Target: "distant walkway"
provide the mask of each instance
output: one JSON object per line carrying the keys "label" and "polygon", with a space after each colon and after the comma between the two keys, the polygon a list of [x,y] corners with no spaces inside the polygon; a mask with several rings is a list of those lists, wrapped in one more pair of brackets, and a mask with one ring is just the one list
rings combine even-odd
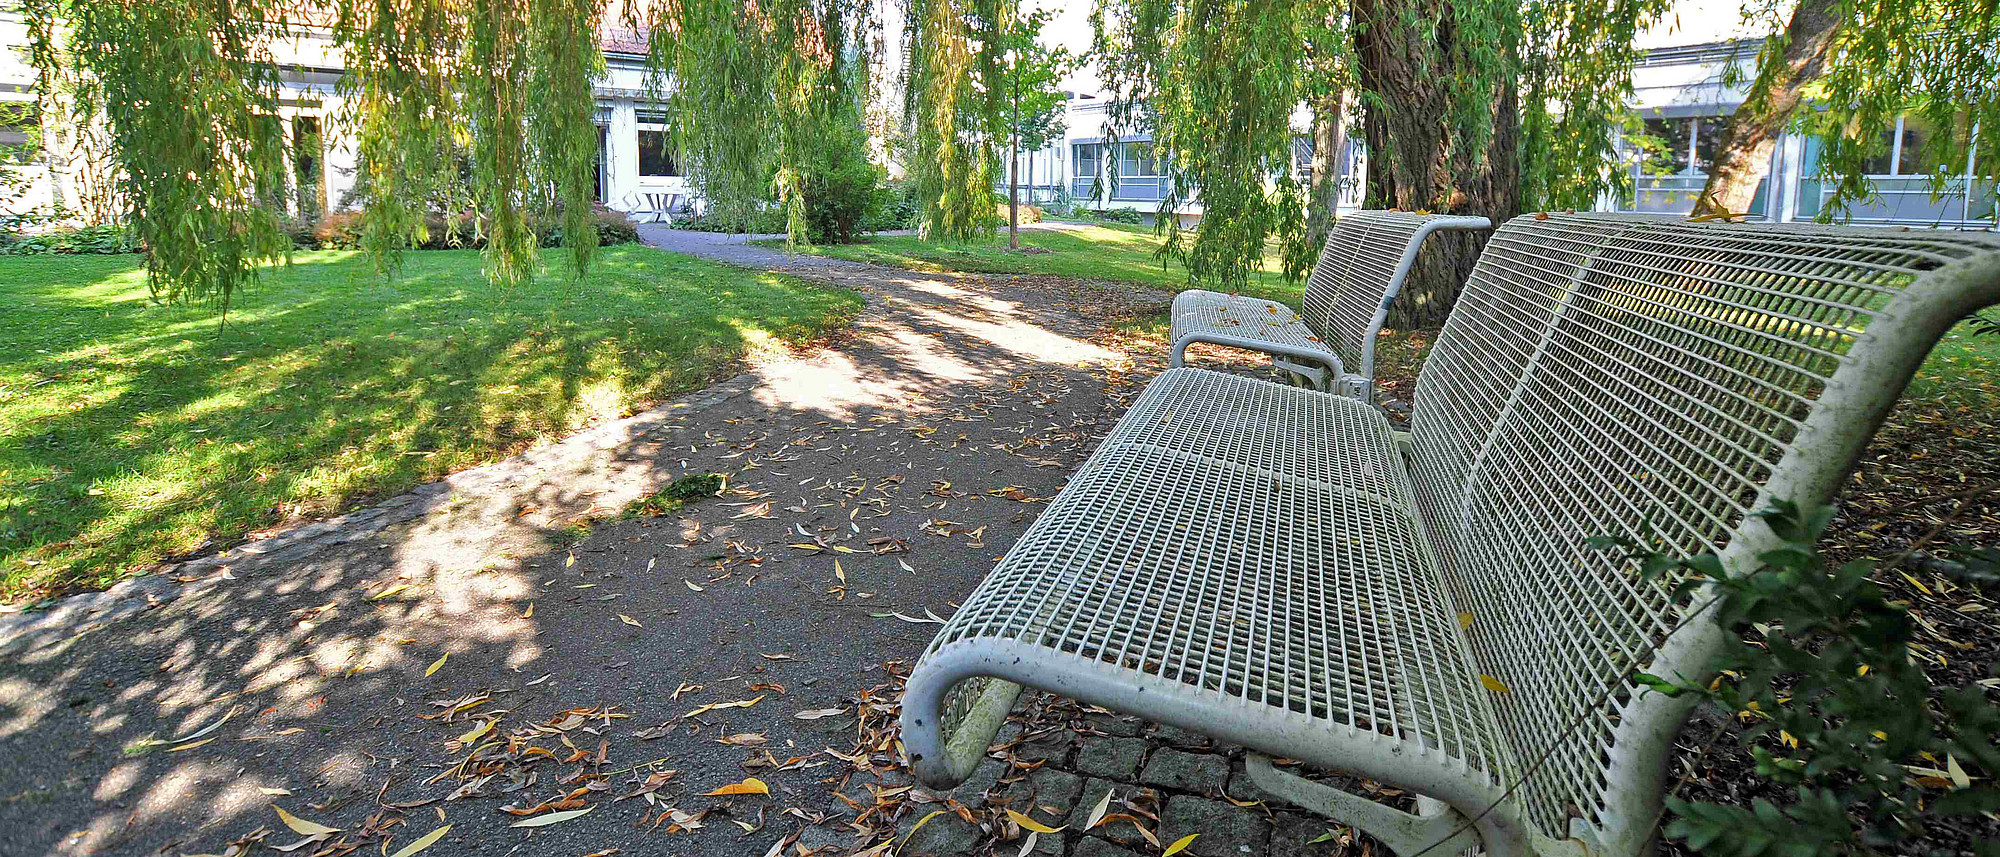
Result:
{"label": "distant walkway", "polygon": [[[667,224],[648,223],[637,225],[640,236],[646,244],[661,249],[747,267],[782,270],[887,270],[866,263],[788,252],[782,249],[758,245],[750,242],[784,239],[784,234],[733,234],[673,229]],[[1022,231],[1065,231],[1085,228],[1088,224],[1058,221],[1022,225]],[[872,233],[877,236],[911,236],[915,230],[892,230]]]}

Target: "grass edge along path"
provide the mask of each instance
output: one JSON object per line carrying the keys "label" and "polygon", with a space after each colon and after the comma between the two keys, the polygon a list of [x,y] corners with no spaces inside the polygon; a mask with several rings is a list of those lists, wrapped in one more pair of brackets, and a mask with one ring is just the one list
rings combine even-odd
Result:
{"label": "grass edge along path", "polygon": [[606,248],[588,276],[578,283],[552,272],[511,291],[487,284],[476,250],[409,253],[402,276],[385,284],[360,253],[300,252],[237,298],[224,327],[211,307],[159,306],[148,299],[138,256],[0,258],[0,293],[11,307],[0,319],[0,487],[0,602],[16,603],[105,587],[171,557],[216,550],[259,530],[327,517],[706,386],[738,371],[744,357],[801,347],[849,324],[864,304],[860,295],[777,274],[750,271],[635,245]]}

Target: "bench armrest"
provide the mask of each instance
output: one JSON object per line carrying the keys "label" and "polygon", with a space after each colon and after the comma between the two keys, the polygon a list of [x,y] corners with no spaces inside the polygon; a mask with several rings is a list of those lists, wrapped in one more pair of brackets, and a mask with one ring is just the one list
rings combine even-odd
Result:
{"label": "bench armrest", "polygon": [[1210,331],[1195,331],[1183,335],[1176,339],[1170,349],[1170,368],[1181,368],[1185,361],[1185,351],[1188,345],[1198,342],[1222,345],[1263,353],[1283,356],[1327,366],[1336,378],[1344,373],[1344,368],[1338,356],[1328,350],[1311,349],[1286,344]]}

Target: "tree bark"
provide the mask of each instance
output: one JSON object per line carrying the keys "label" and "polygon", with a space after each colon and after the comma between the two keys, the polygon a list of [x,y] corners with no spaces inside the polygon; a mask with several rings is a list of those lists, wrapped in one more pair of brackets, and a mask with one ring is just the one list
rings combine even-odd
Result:
{"label": "tree bark", "polygon": [[1019,250],[1018,184],[1019,172],[1019,135],[1017,127],[1011,137],[1009,163],[1009,249]]}
{"label": "tree bark", "polygon": [[[1353,20],[1360,22],[1354,37],[1359,87],[1375,95],[1382,108],[1368,110],[1362,122],[1368,145],[1368,197],[1370,207],[1487,216],[1497,224],[1519,213],[1518,88],[1514,78],[1504,78],[1490,97],[1493,134],[1483,151],[1454,143],[1449,117],[1454,87],[1463,85],[1452,58],[1458,33],[1449,14],[1437,15],[1434,8],[1454,0],[1356,0]],[[1445,232],[1428,239],[1391,310],[1388,325],[1400,329],[1441,326],[1485,244],[1487,233]],[[1428,38],[1435,42],[1423,47],[1436,61],[1420,67],[1412,49]],[[1430,32],[1403,26],[1405,20],[1436,20],[1438,25]],[[1403,14],[1412,5],[1420,7],[1413,16]]]}
{"label": "tree bark", "polygon": [[1696,217],[1744,213],[1752,206],[1758,186],[1768,167],[1777,140],[1789,118],[1802,101],[1802,88],[1818,77],[1823,70],[1832,38],[1842,24],[1837,0],[1799,0],[1781,38],[1781,55],[1777,62],[1763,62],[1746,98],[1725,126],[1718,143],[1719,150],[1694,210]]}
{"label": "tree bark", "polygon": [[1321,248],[1336,218],[1340,184],[1339,163],[1341,151],[1345,146],[1346,127],[1345,120],[1346,92],[1340,91],[1314,105],[1313,134],[1314,142],[1312,183],[1309,192],[1306,228],[1310,247]]}

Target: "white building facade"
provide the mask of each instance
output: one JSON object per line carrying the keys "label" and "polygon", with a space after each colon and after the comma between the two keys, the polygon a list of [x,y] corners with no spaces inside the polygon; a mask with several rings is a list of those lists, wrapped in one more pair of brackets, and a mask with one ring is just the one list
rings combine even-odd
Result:
{"label": "white building facade", "polygon": [[[284,70],[275,120],[286,141],[293,168],[285,206],[288,213],[309,218],[346,207],[355,181],[356,154],[352,132],[340,126],[343,99],[337,88],[345,66],[328,34],[305,28],[273,50]],[[648,94],[643,48],[632,40],[614,37],[605,40],[607,75],[595,88],[599,142],[596,201],[621,210],[654,209],[666,198],[691,199],[693,189],[671,152],[666,115]],[[27,27],[20,12],[0,10],[0,146],[17,146],[40,136],[34,84],[38,75],[21,54],[27,43]],[[15,199],[0,198],[0,214],[30,209],[48,210],[55,202],[76,209],[83,166],[70,147],[51,141],[39,153],[0,164],[0,168],[27,179],[25,190]]]}

